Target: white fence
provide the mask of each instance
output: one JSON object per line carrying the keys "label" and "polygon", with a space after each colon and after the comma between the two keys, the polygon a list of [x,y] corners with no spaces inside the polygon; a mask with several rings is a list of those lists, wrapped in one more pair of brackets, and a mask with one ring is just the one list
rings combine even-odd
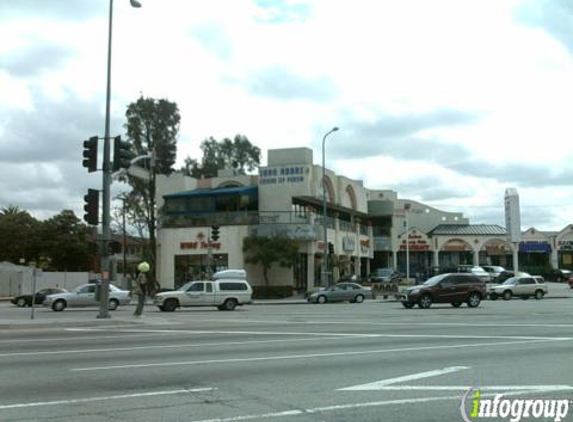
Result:
{"label": "white fence", "polygon": [[[32,269],[21,271],[6,271],[0,272],[0,297],[8,297],[32,293],[34,279]],[[35,281],[36,291],[48,287],[61,287],[70,290],[78,286],[89,282],[90,278],[90,273],[86,272],[38,272]]]}

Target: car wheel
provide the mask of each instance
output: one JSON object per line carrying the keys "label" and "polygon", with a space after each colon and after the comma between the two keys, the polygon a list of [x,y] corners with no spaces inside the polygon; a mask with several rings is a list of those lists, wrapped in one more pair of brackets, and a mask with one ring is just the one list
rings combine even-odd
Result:
{"label": "car wheel", "polygon": [[493,293],[489,295],[489,299],[494,301],[498,299],[498,298],[497,294],[493,294]]}
{"label": "car wheel", "polygon": [[458,308],[460,307],[462,303],[460,302],[452,302],[451,304],[453,307]]}
{"label": "car wheel", "polygon": [[429,309],[432,303],[432,299],[430,295],[426,294],[424,295],[422,295],[419,300],[418,306],[423,309]]}
{"label": "car wheel", "polygon": [[506,301],[511,299],[512,297],[512,292],[508,290],[503,293],[503,299],[506,300]]}
{"label": "car wheel", "polygon": [[223,304],[223,310],[232,311],[236,308],[237,305],[237,301],[234,299],[227,299]]}
{"label": "car wheel", "polygon": [[119,303],[116,299],[112,299],[109,301],[109,305],[108,309],[111,311],[115,311],[118,308],[119,304]]}
{"label": "car wheel", "polygon": [[158,308],[161,312],[165,312],[166,310],[164,306],[158,306]]}
{"label": "car wheel", "polygon": [[362,303],[364,300],[364,296],[360,295],[357,295],[354,300],[355,303]]}
{"label": "car wheel", "polygon": [[537,290],[535,293],[535,299],[539,300],[543,298],[544,296],[544,292],[541,290]]}
{"label": "car wheel", "polygon": [[163,306],[165,311],[169,312],[173,312],[179,305],[177,299],[170,299],[166,300]]}
{"label": "car wheel", "polygon": [[413,303],[406,302],[402,302],[403,307],[407,309],[412,309],[414,305]]}
{"label": "car wheel", "polygon": [[16,303],[18,307],[23,307],[27,306],[27,301],[23,298],[19,298]]}
{"label": "car wheel", "polygon": [[473,308],[478,307],[481,301],[481,297],[480,294],[473,292],[475,293],[471,293],[469,297],[467,302],[468,306]]}
{"label": "car wheel", "polygon": [[326,303],[327,301],[327,300],[326,296],[322,295],[319,295],[317,299],[317,303],[322,304]]}
{"label": "car wheel", "polygon": [[52,306],[53,311],[59,312],[63,311],[66,307],[67,305],[65,301],[61,299],[56,301],[55,301]]}

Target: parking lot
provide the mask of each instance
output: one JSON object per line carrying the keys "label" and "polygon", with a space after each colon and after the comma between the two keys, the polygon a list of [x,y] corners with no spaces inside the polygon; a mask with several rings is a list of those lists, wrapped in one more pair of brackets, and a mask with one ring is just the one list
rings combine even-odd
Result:
{"label": "parking lot", "polygon": [[[362,304],[263,304],[247,306],[228,313],[209,308],[182,310],[167,314],[148,306],[140,320],[132,316],[133,307],[124,307],[113,313],[111,320],[95,320],[96,310],[70,310],[60,313],[38,308],[36,324],[5,325],[0,333],[0,362],[4,369],[0,386],[3,392],[0,402],[0,420],[12,421],[51,418],[66,421],[159,421],[229,421],[252,420],[303,421],[463,421],[460,408],[463,394],[478,387],[484,397],[496,395],[542,399],[573,398],[573,302],[570,298],[537,300],[485,301],[476,309],[437,304],[428,309],[404,309],[396,302],[367,301]],[[0,316],[15,319],[15,315],[31,311],[0,304]],[[573,420],[573,409],[564,420]]]}

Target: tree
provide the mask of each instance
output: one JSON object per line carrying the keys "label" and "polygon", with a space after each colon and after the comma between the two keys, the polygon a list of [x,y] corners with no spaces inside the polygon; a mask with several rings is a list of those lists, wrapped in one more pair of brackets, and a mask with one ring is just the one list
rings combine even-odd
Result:
{"label": "tree", "polygon": [[77,271],[81,271],[89,268],[97,251],[97,244],[91,241],[90,228],[86,225],[70,210],[63,210],[63,211],[42,223],[42,254],[50,260],[50,269],[58,271],[64,271],[68,270]]}
{"label": "tree", "polygon": [[245,262],[250,264],[261,265],[263,269],[263,275],[267,294],[270,286],[268,276],[268,272],[273,265],[277,263],[282,267],[293,267],[298,253],[298,246],[294,240],[281,236],[264,237],[260,236],[247,236],[243,242],[243,251],[245,255]]}
{"label": "tree", "polygon": [[154,159],[150,171],[151,176],[149,182],[129,176],[128,181],[133,190],[129,193],[129,206],[134,210],[137,219],[145,222],[150,240],[149,256],[145,258],[151,263],[150,277],[152,282],[156,283],[156,239],[155,235],[156,225],[156,218],[155,183],[157,174],[172,174],[176,156],[176,145],[180,124],[180,116],[177,104],[164,99],[158,100],[141,96],[137,101],[128,105],[126,113],[127,122],[125,126],[128,138],[132,145],[133,151],[137,156],[153,153]]}
{"label": "tree", "polygon": [[187,175],[196,178],[207,178],[216,177],[218,170],[227,168],[233,170],[238,174],[246,174],[256,168],[260,163],[260,157],[261,153],[259,148],[252,145],[246,136],[238,134],[232,139],[226,138],[219,142],[212,137],[204,140],[201,144],[201,149],[203,153],[201,163],[187,156],[184,167],[180,170]]}
{"label": "tree", "polygon": [[22,211],[16,206],[11,205],[0,210],[0,261],[8,261],[18,264],[21,258],[28,262],[38,260],[40,255],[40,241],[39,228],[41,223],[33,217],[26,211]]}

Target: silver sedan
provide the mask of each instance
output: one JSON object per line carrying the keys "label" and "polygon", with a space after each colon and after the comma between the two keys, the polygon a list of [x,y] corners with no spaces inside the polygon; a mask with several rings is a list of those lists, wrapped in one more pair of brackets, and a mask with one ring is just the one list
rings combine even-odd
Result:
{"label": "silver sedan", "polygon": [[[99,306],[99,301],[97,301],[95,296],[96,284],[87,284],[79,286],[70,292],[55,294],[47,296],[43,303],[44,306],[51,308],[55,311],[62,311],[68,307],[82,307]],[[131,292],[120,289],[110,283],[109,298],[109,310],[115,310],[120,305],[125,305],[129,303],[131,299]]]}
{"label": "silver sedan", "polygon": [[375,298],[371,288],[369,287],[362,286],[356,283],[338,283],[338,284],[312,294],[308,297],[307,301],[311,303],[319,303],[348,301],[352,303],[362,303],[365,298]]}

